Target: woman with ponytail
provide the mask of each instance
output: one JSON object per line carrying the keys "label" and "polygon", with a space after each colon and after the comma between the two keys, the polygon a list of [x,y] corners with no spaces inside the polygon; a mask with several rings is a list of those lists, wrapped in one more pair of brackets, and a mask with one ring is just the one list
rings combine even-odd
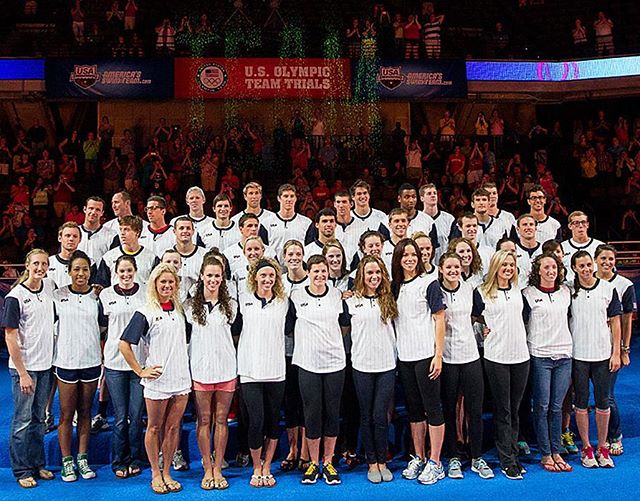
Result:
{"label": "woman with ponytail", "polygon": [[52,382],[52,367],[54,347],[54,323],[53,282],[44,280],[48,269],[48,254],[45,250],[35,249],[28,253],[25,259],[25,270],[15,286],[6,296],[1,324],[5,331],[5,338],[10,357],[9,362],[14,407],[10,435],[10,459],[14,476],[22,488],[36,488],[38,479],[49,480],[54,478],[53,473],[45,469],[44,436],[45,410]]}
{"label": "woman with ponytail", "polygon": [[[204,467],[204,476],[201,482],[201,488],[205,490],[218,489],[226,489],[229,484],[222,474],[222,468],[228,437],[227,418],[236,387],[236,354],[231,332],[231,325],[235,319],[237,311],[237,303],[229,296],[224,275],[224,266],[217,258],[208,255],[204,258],[196,286],[195,295],[185,303],[185,317],[192,327],[192,335],[189,347],[190,365],[197,412],[197,439]],[[215,460],[212,466],[211,439],[212,415],[215,425],[214,442]]]}

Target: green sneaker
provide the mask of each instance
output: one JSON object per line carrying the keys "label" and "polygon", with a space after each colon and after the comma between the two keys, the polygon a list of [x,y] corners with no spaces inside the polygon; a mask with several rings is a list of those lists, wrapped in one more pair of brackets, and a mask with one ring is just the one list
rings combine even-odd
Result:
{"label": "green sneaker", "polygon": [[577,453],[579,450],[575,443],[574,439],[575,435],[569,430],[566,430],[561,436],[561,445],[566,449],[568,453],[573,454]]}
{"label": "green sneaker", "polygon": [[79,472],[83,479],[87,480],[92,479],[96,477],[96,473],[89,467],[87,455],[86,452],[82,454],[78,454],[77,459],[78,468]]}
{"label": "green sneaker", "polygon": [[72,456],[67,456],[62,459],[62,466],[61,477],[64,482],[73,482],[77,480],[77,476],[75,472],[75,465]]}

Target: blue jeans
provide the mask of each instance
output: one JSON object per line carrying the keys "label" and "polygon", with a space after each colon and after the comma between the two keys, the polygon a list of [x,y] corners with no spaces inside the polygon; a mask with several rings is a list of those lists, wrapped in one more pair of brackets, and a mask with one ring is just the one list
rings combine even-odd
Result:
{"label": "blue jeans", "polygon": [[45,411],[52,383],[52,370],[38,371],[27,371],[33,380],[34,392],[28,395],[22,392],[20,388],[20,378],[16,369],[9,369],[12,383],[13,411],[10,433],[10,459],[14,476],[18,479],[32,476],[45,465],[44,439],[45,429]]}
{"label": "blue jeans", "polygon": [[610,415],[608,431],[608,440],[612,441],[621,439],[622,435],[620,415],[617,403],[614,394],[615,386],[620,369],[618,371],[611,373],[610,384],[609,401]]}
{"label": "blue jeans", "polygon": [[531,379],[533,402],[533,419],[539,448],[542,455],[558,454],[561,449],[562,417],[563,402],[569,387],[571,380],[572,359],[566,358],[554,360],[550,358],[544,358],[531,356]]}
{"label": "blue jeans", "polygon": [[395,383],[395,370],[378,373],[366,373],[353,369],[353,376],[354,384],[360,407],[360,432],[367,463],[372,464],[386,464],[387,456],[388,424],[387,412],[393,395]]}
{"label": "blue jeans", "polygon": [[143,388],[140,382],[140,378],[132,371],[121,371],[105,368],[106,382],[114,410],[115,418],[112,441],[112,467],[114,471],[119,468],[127,467],[131,464],[140,467],[146,462],[143,440],[143,431],[142,418],[144,407]]}

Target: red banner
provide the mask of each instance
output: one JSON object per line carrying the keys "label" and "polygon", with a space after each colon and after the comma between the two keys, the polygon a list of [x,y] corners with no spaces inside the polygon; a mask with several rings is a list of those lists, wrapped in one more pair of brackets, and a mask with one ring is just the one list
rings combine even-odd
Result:
{"label": "red banner", "polygon": [[175,98],[233,99],[269,99],[280,98],[295,99],[308,98],[313,99],[346,98],[350,97],[351,74],[349,61],[345,59],[298,59],[252,58],[233,59],[217,58],[175,58]]}

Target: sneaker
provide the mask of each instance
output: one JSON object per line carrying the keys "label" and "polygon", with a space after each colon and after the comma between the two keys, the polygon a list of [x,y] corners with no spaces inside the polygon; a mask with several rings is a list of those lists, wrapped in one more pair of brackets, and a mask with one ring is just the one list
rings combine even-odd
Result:
{"label": "sneaker", "polygon": [[55,430],[57,427],[55,424],[53,415],[50,413],[46,413],[45,420],[45,433],[49,433]]}
{"label": "sneaker", "polygon": [[513,480],[520,480],[524,479],[517,465],[512,465],[505,468],[501,468],[501,469],[503,473],[508,479]]}
{"label": "sneaker", "polygon": [[319,466],[314,463],[310,463],[308,467],[304,473],[300,483],[307,484],[315,484],[320,476]]}
{"label": "sneaker", "polygon": [[456,457],[449,459],[447,476],[452,479],[463,479],[464,477],[460,460]]}
{"label": "sneaker", "polygon": [[517,445],[519,452],[520,455],[525,455],[527,456],[531,454],[531,451],[529,446],[527,442],[523,440],[524,441],[519,441],[518,440]]}
{"label": "sneaker", "polygon": [[77,480],[77,476],[75,472],[75,465],[72,456],[67,456],[62,459],[62,463],[61,478],[64,482],[73,482]]}
{"label": "sneaker", "polygon": [[[222,461],[221,469],[225,469],[229,468],[229,464],[224,457]],[[212,452],[210,456],[212,465],[215,461],[215,452],[216,451]],[[201,457],[201,466],[203,463],[203,461]]]}
{"label": "sneaker", "polygon": [[238,452],[235,459],[235,463],[236,467],[240,467],[241,468],[245,467],[249,465],[249,460],[250,458],[248,454],[243,454],[239,452]]}
{"label": "sneaker", "polygon": [[595,459],[594,454],[593,447],[589,446],[583,448],[581,454],[581,462],[584,467],[589,468],[594,468],[598,467],[598,461]]}
{"label": "sneaker", "polygon": [[479,457],[480,458],[473,459],[472,462],[471,471],[475,472],[483,479],[490,479],[495,477],[494,473],[483,458]]}
{"label": "sneaker", "polygon": [[324,465],[322,474],[324,479],[325,483],[329,485],[336,485],[341,483],[341,479],[338,472],[332,463],[329,463]]}
{"label": "sneaker", "polygon": [[418,482],[425,485],[430,485],[434,484],[445,477],[444,469],[441,463],[439,464],[432,460],[429,460],[426,464],[422,472],[418,477]]}
{"label": "sneaker", "polygon": [[516,459],[516,465],[519,469],[521,474],[523,475],[527,473],[527,472],[526,468],[522,465],[520,461]]}
{"label": "sneaker", "polygon": [[596,459],[599,467],[608,468],[612,468],[615,466],[612,458],[610,457],[609,448],[605,446],[601,447],[598,447],[595,454]]}
{"label": "sneaker", "polygon": [[96,477],[96,473],[89,467],[87,455],[86,452],[82,454],[78,454],[77,459],[78,470],[83,479],[87,480],[92,479]]}
{"label": "sneaker", "polygon": [[425,462],[420,458],[416,456],[411,456],[412,459],[409,462],[407,466],[402,473],[402,477],[409,480],[415,480],[420,474],[423,470],[425,466]]}
{"label": "sneaker", "polygon": [[163,470],[164,466],[164,462],[163,455],[162,451],[159,451],[158,457],[158,461],[159,469],[162,470]]}
{"label": "sneaker", "polygon": [[177,471],[187,471],[190,469],[189,465],[184,458],[181,450],[179,448],[174,454],[173,458],[172,463],[173,468]]}
{"label": "sneaker", "polygon": [[96,434],[94,433],[99,433],[105,431],[109,431],[110,427],[105,417],[97,413],[93,418],[91,422],[91,433]]}
{"label": "sneaker", "polygon": [[578,453],[578,448],[575,443],[574,438],[575,438],[575,434],[569,430],[566,430],[561,436],[561,442],[562,446],[566,449],[567,453],[572,454]]}

